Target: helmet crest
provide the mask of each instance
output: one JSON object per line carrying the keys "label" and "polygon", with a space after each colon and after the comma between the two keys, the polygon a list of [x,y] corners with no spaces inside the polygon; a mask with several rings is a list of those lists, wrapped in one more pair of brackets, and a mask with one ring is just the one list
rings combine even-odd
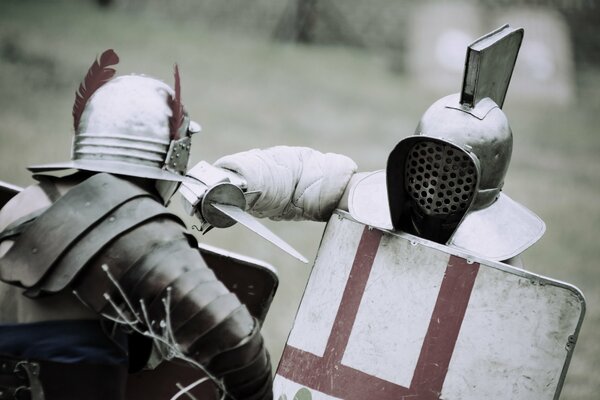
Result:
{"label": "helmet crest", "polygon": [[200,131],[200,126],[189,118],[182,103],[179,67],[174,65],[174,89],[160,80],[144,75],[133,74],[116,77],[113,66],[120,61],[113,49],[105,50],[92,64],[77,91],[72,114],[74,119],[74,134],[70,161],[32,166],[29,170],[37,172],[59,171],[72,169],[96,172],[105,172],[126,176],[156,180],[160,195],[166,202],[185,175],[191,148],[191,134]]}
{"label": "helmet crest", "polygon": [[112,79],[115,73],[115,69],[108,67],[115,65],[119,62],[119,57],[111,48],[102,53],[99,60],[95,60],[88,70],[84,80],[80,85],[76,94],[75,101],[72,113],[74,121],[74,132],[78,131],[82,114],[89,99],[94,93],[99,88],[111,79]]}
{"label": "helmet crest", "polygon": [[184,111],[183,106],[181,102],[181,96],[180,77],[179,70],[177,64],[175,64],[174,71],[174,88],[175,96],[169,96],[168,103],[172,111],[172,115],[169,119],[170,136],[171,140],[176,140],[180,138],[179,131],[184,122]]}

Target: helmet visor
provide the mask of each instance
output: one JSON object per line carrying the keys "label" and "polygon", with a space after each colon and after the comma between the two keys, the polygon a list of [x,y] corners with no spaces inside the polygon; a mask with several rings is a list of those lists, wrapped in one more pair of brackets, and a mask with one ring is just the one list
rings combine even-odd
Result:
{"label": "helmet visor", "polygon": [[447,143],[435,141],[418,141],[408,152],[405,163],[404,174],[405,189],[410,203],[412,224],[417,234],[431,240],[445,242],[456,228],[469,208],[475,195],[477,187],[477,169],[473,160],[466,152]]}

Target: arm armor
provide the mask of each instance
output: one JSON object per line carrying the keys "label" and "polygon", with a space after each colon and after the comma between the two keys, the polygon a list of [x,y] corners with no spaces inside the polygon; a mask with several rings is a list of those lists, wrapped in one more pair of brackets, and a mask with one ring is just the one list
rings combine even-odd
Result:
{"label": "arm armor", "polygon": [[327,221],[338,204],[351,177],[357,169],[356,164],[349,157],[332,153],[322,153],[310,148],[301,147],[278,146],[262,150],[256,149],[223,157],[215,162],[215,166],[232,171],[242,176],[247,183],[247,191],[260,191],[261,195],[248,211],[253,215],[260,218],[267,217],[274,220],[302,220]]}
{"label": "arm armor", "polygon": [[230,398],[238,400],[272,399],[271,365],[260,332],[260,325],[234,295],[217,278],[204,262],[194,238],[186,230],[182,222],[145,191],[129,182],[108,174],[97,174],[76,186],[25,227],[5,256],[0,259],[0,277],[5,281],[25,288],[28,296],[38,298],[65,290],[73,290],[83,302],[96,312],[106,316],[118,317],[116,307],[127,309],[124,305],[128,302],[139,317],[143,315],[142,303],[147,311],[148,319],[138,318],[136,329],[160,332],[167,321],[171,325],[172,340],[183,354],[203,366],[209,374],[221,381]]}
{"label": "arm armor", "polygon": [[175,340],[184,354],[203,365],[209,373],[221,380],[230,396],[235,399],[271,399],[271,367],[268,354],[264,346],[258,321],[252,318],[244,305],[220,282],[206,265],[196,247],[195,239],[184,231],[183,227],[169,219],[159,218],[124,234],[109,245],[101,255],[92,260],[86,268],[86,273],[79,276],[74,285],[79,296],[97,312],[110,315],[116,314],[103,294],[108,293],[111,299],[122,301],[121,295],[101,266],[106,265],[136,311],[141,315],[141,301],[145,304],[154,332],[161,332],[160,322],[167,318],[164,300],[169,297],[169,318]]}

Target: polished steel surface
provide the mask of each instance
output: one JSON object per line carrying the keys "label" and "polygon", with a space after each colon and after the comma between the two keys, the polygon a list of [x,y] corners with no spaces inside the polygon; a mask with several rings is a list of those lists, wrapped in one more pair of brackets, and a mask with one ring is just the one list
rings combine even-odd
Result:
{"label": "polished steel surface", "polygon": [[71,169],[110,173],[168,181],[181,181],[187,168],[191,145],[191,134],[199,131],[200,127],[185,116],[184,123],[179,131],[180,139],[173,139],[169,127],[172,111],[169,105],[169,100],[174,94],[173,90],[162,81],[147,76],[127,75],[112,79],[97,90],[87,103],[73,140],[71,160],[67,162],[32,166],[28,168],[34,172],[56,171]]}

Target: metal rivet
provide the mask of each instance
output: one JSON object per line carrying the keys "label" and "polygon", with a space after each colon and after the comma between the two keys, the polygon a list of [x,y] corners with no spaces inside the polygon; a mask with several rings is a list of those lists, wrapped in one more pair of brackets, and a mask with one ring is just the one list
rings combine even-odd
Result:
{"label": "metal rivet", "polygon": [[39,251],[38,250],[37,248],[33,248],[32,251],[33,254],[35,254]]}
{"label": "metal rivet", "polygon": [[110,217],[109,218],[109,222],[112,222],[116,219],[114,218],[116,217],[112,216]]}

